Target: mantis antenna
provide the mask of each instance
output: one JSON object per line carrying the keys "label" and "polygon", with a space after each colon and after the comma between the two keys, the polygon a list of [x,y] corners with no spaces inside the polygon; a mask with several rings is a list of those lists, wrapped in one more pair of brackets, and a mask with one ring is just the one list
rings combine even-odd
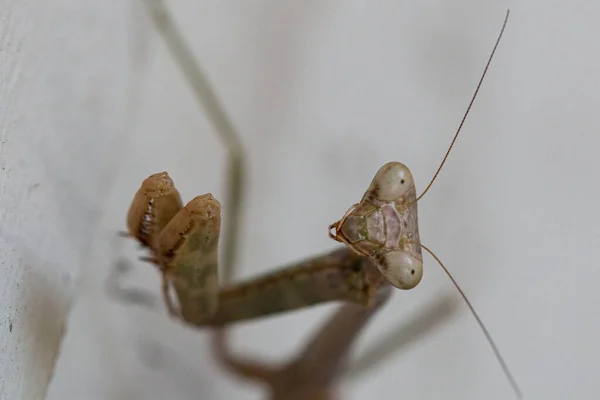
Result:
{"label": "mantis antenna", "polygon": [[439,174],[447,159],[451,151],[473,105],[487,72],[504,32],[510,14],[510,10],[507,10],[505,18],[502,27],[492,51],[489,57],[484,70],[464,115],[443,159],[433,177],[423,192],[413,201],[408,204],[407,209],[413,204],[419,201],[429,190]]}
{"label": "mantis antenna", "polygon": [[[452,275],[437,256],[427,247],[421,243],[414,243],[428,252],[438,263],[452,282],[462,297],[477,321],[494,353],[512,387],[518,398],[522,398],[522,393],[516,381],[510,371],[500,352],[487,329],[463,291]],[[496,50],[502,37],[504,31],[511,11],[507,10],[504,21],[496,42],[488,60],[482,75],[465,113],[447,151],[435,174],[426,188],[413,202],[409,203],[408,207],[414,203],[418,202],[428,191],[439,174],[451,151],[470,111],[490,65]]]}
{"label": "mantis antenna", "polygon": [[444,265],[441,261],[431,250],[421,243],[415,243],[425,250],[436,260],[452,282],[469,308],[483,332],[497,359],[502,368],[505,375],[509,381],[513,390],[519,399],[523,397],[519,386],[510,371],[500,352],[492,338],[489,332],[480,318],[474,308],[461,288],[447,268]]}
{"label": "mantis antenna", "polygon": [[352,206],[340,220],[329,226],[329,237],[345,244],[356,253],[367,257],[374,263],[388,282],[399,289],[408,290],[418,285],[423,275],[422,249],[428,252],[439,264],[451,280],[468,306],[483,332],[517,397],[522,399],[522,393],[485,326],[462,290],[448,270],[434,253],[420,242],[417,213],[417,203],[429,190],[442,168],[462,128],[481,86],[507,24],[510,11],[508,10],[494,47],[466,111],[443,159],[432,179],[421,195],[417,197],[413,176],[406,166],[398,162],[389,162],[379,169],[360,202]]}

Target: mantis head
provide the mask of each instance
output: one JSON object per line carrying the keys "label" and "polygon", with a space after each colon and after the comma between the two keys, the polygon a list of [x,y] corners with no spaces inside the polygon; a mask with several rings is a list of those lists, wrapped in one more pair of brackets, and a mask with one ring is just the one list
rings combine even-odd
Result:
{"label": "mantis head", "polygon": [[416,190],[411,172],[405,165],[399,162],[389,162],[378,170],[360,202],[352,206],[341,219],[329,227],[329,233],[331,238],[345,244],[358,254],[369,258],[392,285],[400,289],[411,289],[418,285],[422,278],[423,270],[421,248],[419,242],[416,196]]}

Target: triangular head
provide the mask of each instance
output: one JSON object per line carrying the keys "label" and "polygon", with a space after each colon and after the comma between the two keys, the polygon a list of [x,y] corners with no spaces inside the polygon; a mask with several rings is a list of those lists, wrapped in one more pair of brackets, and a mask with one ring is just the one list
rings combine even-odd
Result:
{"label": "triangular head", "polygon": [[368,257],[374,262],[387,280],[394,286],[400,289],[412,289],[421,281],[423,270],[418,224],[416,194],[413,177],[408,167],[399,162],[389,162],[379,169],[360,202],[352,206],[340,220],[329,227],[330,237],[345,244],[358,254]]}

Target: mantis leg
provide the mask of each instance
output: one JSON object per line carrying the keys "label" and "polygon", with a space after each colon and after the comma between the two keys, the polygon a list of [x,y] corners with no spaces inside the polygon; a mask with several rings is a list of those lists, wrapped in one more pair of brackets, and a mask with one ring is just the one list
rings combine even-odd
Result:
{"label": "mantis leg", "polygon": [[280,366],[271,365],[257,360],[247,360],[233,355],[229,348],[227,331],[223,329],[216,329],[213,338],[213,353],[216,359],[226,368],[237,375],[247,380],[251,380],[260,383],[270,382],[279,370]]}
{"label": "mantis leg", "polygon": [[214,326],[222,326],[237,322],[263,317],[332,301],[347,301],[364,305],[372,304],[380,286],[384,284],[381,275],[376,268],[369,263],[365,263],[363,258],[346,249],[340,249],[324,255],[314,257],[250,280],[221,290],[219,294],[219,305],[217,311],[207,320],[203,324]]}
{"label": "mantis leg", "polygon": [[366,259],[346,248],[311,258],[242,283],[219,289],[218,276],[218,255],[221,214],[220,203],[210,194],[198,196],[182,207],[180,195],[168,174],[164,172],[151,175],[142,184],[135,196],[128,215],[128,231],[153,253],[147,259],[158,267],[163,277],[163,292],[168,309],[174,314],[168,293],[169,286],[173,287],[177,296],[180,316],[188,324],[199,327],[210,326],[224,326],[232,323],[310,306],[330,301],[351,301],[368,305],[383,281],[383,276],[371,262],[362,262]]}
{"label": "mantis leg", "polygon": [[221,264],[221,283],[226,284],[231,282],[234,273],[235,259],[239,233],[239,222],[241,218],[241,207],[244,202],[244,154],[242,145],[239,135],[212,88],[203,70],[193,55],[188,44],[181,34],[173,18],[163,0],[143,0],[147,7],[157,29],[163,38],[169,51],[190,85],[197,101],[203,108],[227,150],[228,185],[226,194],[227,202],[225,209],[227,218],[224,241],[224,252]]}
{"label": "mantis leg", "polygon": [[188,324],[199,327],[210,326],[223,326],[233,323],[297,309],[331,301],[349,301],[369,305],[384,279],[377,267],[349,249],[343,248],[324,255],[314,257],[250,280],[223,288],[219,288],[217,276],[219,238],[220,234],[220,204],[211,194],[199,195],[183,207],[179,207],[181,200],[173,182],[166,172],[152,175],[144,181],[135,196],[128,215],[128,231],[153,253],[147,258],[159,268],[163,277],[163,292],[168,308],[172,311],[167,290],[170,285],[175,289],[181,318]]}
{"label": "mantis leg", "polygon": [[297,359],[289,366],[287,373],[293,376],[304,376],[306,383],[312,382],[323,387],[329,387],[344,368],[350,348],[370,320],[387,302],[391,296],[391,286],[387,284],[379,288],[379,289],[371,304],[367,306],[356,304],[344,304],[309,342],[307,346],[299,352]]}
{"label": "mantis leg", "polygon": [[387,301],[391,294],[391,287],[388,283],[378,287],[375,295],[367,306],[349,303],[341,306],[331,319],[318,331],[296,358],[286,365],[277,367],[258,362],[252,362],[233,356],[226,346],[226,337],[224,332],[218,330],[215,337],[215,354],[219,361],[231,371],[242,378],[257,381],[269,387],[271,400],[294,400],[333,399],[335,395],[335,385],[344,369],[350,348],[369,321]]}

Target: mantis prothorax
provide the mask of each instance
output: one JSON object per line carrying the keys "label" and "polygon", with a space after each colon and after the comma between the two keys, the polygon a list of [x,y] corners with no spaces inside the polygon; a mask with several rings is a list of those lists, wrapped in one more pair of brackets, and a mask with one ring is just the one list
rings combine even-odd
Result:
{"label": "mantis prothorax", "polygon": [[[349,347],[360,330],[389,297],[391,285],[404,290],[414,288],[421,280],[423,272],[422,248],[429,252],[420,242],[416,204],[429,189],[441,170],[471,108],[499,42],[508,18],[508,11],[503,26],[472,99],[444,159],[424,192],[418,198],[411,171],[399,162],[388,163],[379,169],[360,202],[352,206],[340,220],[329,227],[329,237],[345,244],[345,248],[301,262],[243,283],[220,288],[218,281],[218,250],[220,227],[220,203],[210,194],[198,196],[184,206],[174,183],[166,172],[154,174],[145,180],[133,199],[127,218],[128,232],[153,254],[147,259],[157,265],[163,276],[163,296],[170,312],[192,326],[217,328],[216,347],[218,358],[241,376],[265,382],[271,390],[271,399],[289,399],[292,392],[297,399],[333,398],[332,382],[339,373]],[[242,362],[228,354],[222,328],[232,323],[337,300],[348,301],[315,338],[298,359],[282,368]],[[177,60],[208,111],[215,107],[220,110],[215,98],[161,1],[149,1],[151,14]],[[232,149],[230,158],[234,167],[230,171],[232,183],[230,204],[241,203],[241,152],[239,142],[223,113],[214,119],[217,130]],[[452,279],[482,328],[518,397],[520,391],[483,324],[459,287]],[[235,247],[235,232],[231,233],[224,246],[230,253]],[[171,286],[177,295],[177,307],[173,303],[169,294]],[[228,265],[234,256],[229,253],[225,260]],[[338,346],[331,346],[333,336]]]}

